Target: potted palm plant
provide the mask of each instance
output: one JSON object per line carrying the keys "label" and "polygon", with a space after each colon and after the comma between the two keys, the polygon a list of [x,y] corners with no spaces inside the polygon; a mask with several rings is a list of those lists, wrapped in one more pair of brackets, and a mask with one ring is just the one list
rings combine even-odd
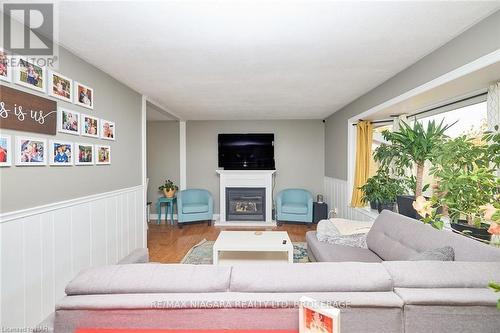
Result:
{"label": "potted palm plant", "polygon": [[445,125],[442,120],[438,125],[435,121],[430,121],[425,128],[420,122],[416,121],[411,126],[404,122],[400,123],[401,128],[396,132],[385,131],[382,133],[384,138],[387,142],[378,147],[374,154],[374,158],[383,168],[390,169],[396,176],[405,177],[415,168],[415,174],[413,191],[407,195],[398,195],[397,201],[398,205],[399,213],[416,219],[418,216],[412,204],[416,197],[421,196],[425,188],[423,182],[425,162],[431,160],[432,154],[435,148],[443,142],[446,136],[445,131],[455,124]]}
{"label": "potted palm plant", "polygon": [[170,179],[166,179],[164,184],[159,187],[159,190],[164,192],[165,197],[169,198],[173,198],[174,197],[177,190],[178,190],[178,186],[173,183]]}

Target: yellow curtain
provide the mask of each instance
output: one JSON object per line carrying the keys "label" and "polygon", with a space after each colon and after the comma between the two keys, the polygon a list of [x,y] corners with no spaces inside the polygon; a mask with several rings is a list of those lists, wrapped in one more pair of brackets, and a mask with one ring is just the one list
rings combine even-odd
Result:
{"label": "yellow curtain", "polygon": [[351,202],[351,207],[362,207],[366,204],[362,200],[362,191],[358,188],[364,185],[369,177],[371,154],[373,127],[371,123],[367,121],[359,121],[357,124],[356,158],[355,172],[354,177],[354,183]]}

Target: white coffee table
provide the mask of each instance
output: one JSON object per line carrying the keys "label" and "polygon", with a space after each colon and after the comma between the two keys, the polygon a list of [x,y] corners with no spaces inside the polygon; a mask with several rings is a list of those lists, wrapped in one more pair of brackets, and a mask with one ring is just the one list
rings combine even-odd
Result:
{"label": "white coffee table", "polygon": [[263,231],[258,234],[254,231],[221,231],[213,247],[213,264],[221,264],[228,265],[246,263],[293,263],[293,245],[287,233],[279,231]]}

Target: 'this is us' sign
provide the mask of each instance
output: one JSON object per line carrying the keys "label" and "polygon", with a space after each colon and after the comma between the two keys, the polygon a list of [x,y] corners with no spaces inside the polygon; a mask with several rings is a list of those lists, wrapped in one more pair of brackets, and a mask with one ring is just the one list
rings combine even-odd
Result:
{"label": "'this is us' sign", "polygon": [[0,128],[10,129],[22,131],[54,135],[56,134],[57,126],[57,104],[55,101],[24,92],[4,86],[0,86]]}

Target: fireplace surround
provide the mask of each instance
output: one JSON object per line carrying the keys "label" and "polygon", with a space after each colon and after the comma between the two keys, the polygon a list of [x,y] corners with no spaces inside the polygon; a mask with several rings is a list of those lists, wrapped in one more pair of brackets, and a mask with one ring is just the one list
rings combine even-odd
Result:
{"label": "fireplace surround", "polygon": [[[216,223],[230,226],[232,222],[236,225],[256,225],[271,226],[276,224],[272,218],[272,198],[273,176],[276,170],[216,170],[220,178],[219,219]],[[243,200],[233,200],[233,207],[226,198],[232,191]],[[257,204],[262,198],[262,203]],[[238,208],[235,206],[239,202]]]}

